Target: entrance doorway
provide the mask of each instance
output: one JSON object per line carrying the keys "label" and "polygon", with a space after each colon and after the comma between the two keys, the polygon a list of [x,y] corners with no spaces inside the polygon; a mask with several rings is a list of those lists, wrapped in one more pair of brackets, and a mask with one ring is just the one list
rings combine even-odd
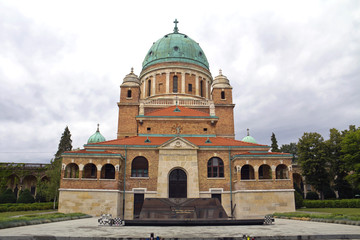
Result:
{"label": "entrance doorway", "polygon": [[175,169],[170,173],[169,178],[169,198],[187,198],[187,177],[185,171],[184,171],[180,169]]}
{"label": "entrance doorway", "polygon": [[134,194],[134,219],[139,218],[141,211],[144,200],[144,194]]}

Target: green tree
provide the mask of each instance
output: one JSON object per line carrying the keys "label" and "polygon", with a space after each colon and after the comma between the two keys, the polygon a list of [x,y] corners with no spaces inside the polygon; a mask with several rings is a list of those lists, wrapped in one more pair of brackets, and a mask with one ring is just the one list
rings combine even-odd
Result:
{"label": "green tree", "polygon": [[326,151],[327,162],[329,163],[329,175],[331,180],[333,180],[334,185],[334,189],[337,190],[340,198],[351,198],[353,194],[351,186],[347,180],[345,179],[348,174],[342,155],[341,148],[341,142],[343,138],[342,133],[333,127],[330,131],[330,138],[325,141]]}
{"label": "green tree", "polygon": [[323,200],[323,192],[325,188],[329,186],[329,175],[327,169],[328,163],[327,165],[326,158],[325,145],[323,137],[317,133],[305,133],[299,140],[298,145],[298,160],[300,164],[302,171],[303,176],[305,176],[307,183],[315,187],[316,190],[320,192],[321,198]]}
{"label": "green tree", "polygon": [[54,210],[55,208],[55,204],[58,198],[59,192],[58,190],[60,186],[61,173],[61,169],[62,161],[61,154],[65,152],[66,151],[71,151],[72,149],[72,145],[71,134],[67,125],[62,135],[58,146],[58,150],[55,155],[55,158],[51,160],[50,165],[48,168],[47,172],[47,176],[48,176],[50,180],[46,185],[47,186],[42,185],[45,183],[39,183],[40,188],[45,196],[42,196],[49,200],[53,200],[54,202]]}
{"label": "green tree", "polygon": [[287,153],[288,153],[292,154],[293,158],[292,156],[292,162],[295,163],[297,162],[297,157],[298,159],[297,152],[297,144],[295,143],[291,143],[289,144],[283,144],[280,148],[280,152]]}
{"label": "green tree", "polygon": [[66,151],[71,151],[72,149],[72,145],[71,134],[68,127],[67,125],[63,133],[58,146],[58,150],[55,155],[55,159],[57,158],[61,158],[61,154]]}
{"label": "green tree", "polygon": [[274,133],[272,133],[271,138],[271,151],[274,152],[280,152],[279,148],[278,147],[277,140]]}
{"label": "green tree", "polygon": [[341,142],[341,151],[344,155],[343,156],[343,161],[345,162],[346,166],[350,173],[346,178],[355,188],[360,189],[360,128],[356,129],[354,129],[346,132]]}

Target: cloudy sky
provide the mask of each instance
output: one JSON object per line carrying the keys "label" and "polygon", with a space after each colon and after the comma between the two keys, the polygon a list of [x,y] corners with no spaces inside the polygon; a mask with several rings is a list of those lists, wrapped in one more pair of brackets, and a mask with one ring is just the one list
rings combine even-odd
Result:
{"label": "cloudy sky", "polygon": [[235,111],[236,139],[242,139],[246,134],[246,128],[250,128],[250,133],[259,143],[270,144],[270,135],[275,132],[279,145],[296,141],[306,132],[319,132],[327,140],[329,128],[346,129],[351,123],[360,126],[360,1],[287,1],[87,1],[34,1],[0,1],[0,162],[25,162],[48,163],[57,150],[58,144],[65,127],[70,126],[74,148],[81,147],[96,130],[96,124],[100,122],[100,130],[107,140],[116,139],[119,92],[119,87],[125,75],[134,67],[136,75],[140,73],[143,60],[152,43],[172,31],[175,17],[179,20],[179,30],[198,42],[207,56],[213,77],[217,76],[220,67],[233,85]]}

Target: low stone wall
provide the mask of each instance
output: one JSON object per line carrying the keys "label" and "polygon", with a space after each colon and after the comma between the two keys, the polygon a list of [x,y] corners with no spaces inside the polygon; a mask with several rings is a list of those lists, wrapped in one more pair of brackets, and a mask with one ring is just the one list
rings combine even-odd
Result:
{"label": "low stone wall", "polygon": [[234,214],[237,219],[242,218],[247,218],[253,216],[263,216],[277,212],[291,212],[295,211],[294,190],[291,189],[285,190],[265,190],[243,191],[236,191],[234,194],[233,201],[236,205],[235,209]]}
{"label": "low stone wall", "polygon": [[102,214],[112,214],[112,216],[120,216],[122,208],[122,193],[118,191],[112,190],[99,190],[85,189],[81,190],[65,189],[60,189],[58,211],[62,213],[73,213],[78,212],[87,214],[95,216],[99,216]]}

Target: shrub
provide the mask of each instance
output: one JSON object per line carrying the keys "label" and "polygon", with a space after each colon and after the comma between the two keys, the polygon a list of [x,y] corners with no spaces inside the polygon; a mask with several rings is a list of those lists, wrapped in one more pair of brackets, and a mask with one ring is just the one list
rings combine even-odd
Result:
{"label": "shrub", "polygon": [[32,195],[28,189],[24,189],[26,190],[21,191],[19,197],[17,201],[19,203],[34,203],[35,201],[34,197]]}
{"label": "shrub", "polygon": [[[53,209],[53,202],[47,202],[45,203],[14,203],[0,204],[0,212],[21,211],[38,210],[42,210]],[[57,209],[57,205],[56,203],[56,207]]]}
{"label": "shrub", "polygon": [[319,199],[319,195],[315,192],[310,191],[310,193],[309,191],[306,195],[306,199],[311,200],[318,200]]}
{"label": "shrub", "polygon": [[301,195],[304,199],[304,194],[302,190],[301,191],[301,187],[300,189],[299,187],[296,183],[292,184],[294,185],[294,188],[296,191],[297,192],[300,194],[301,194]]}
{"label": "shrub", "polygon": [[304,200],[304,206],[307,208],[360,208],[360,199],[345,199],[341,200]]}
{"label": "shrub", "polygon": [[0,203],[14,203],[16,202],[16,198],[12,190],[11,189],[7,189],[6,191],[1,194],[0,195]]}
{"label": "shrub", "polygon": [[295,191],[295,206],[296,208],[300,208],[303,207],[303,201],[304,201],[302,196],[299,192]]}

